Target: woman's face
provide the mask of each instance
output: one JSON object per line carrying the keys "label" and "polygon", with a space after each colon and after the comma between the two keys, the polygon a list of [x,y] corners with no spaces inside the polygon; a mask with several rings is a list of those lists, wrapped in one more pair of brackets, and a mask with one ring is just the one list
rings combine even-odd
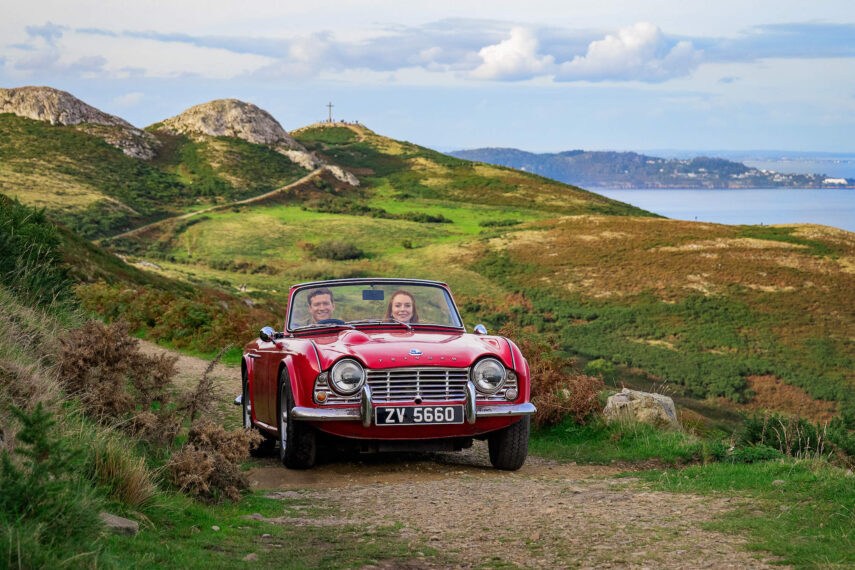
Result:
{"label": "woman's face", "polygon": [[392,301],[391,316],[395,319],[404,322],[409,323],[413,315],[413,300],[407,295],[403,294],[399,294],[393,297]]}

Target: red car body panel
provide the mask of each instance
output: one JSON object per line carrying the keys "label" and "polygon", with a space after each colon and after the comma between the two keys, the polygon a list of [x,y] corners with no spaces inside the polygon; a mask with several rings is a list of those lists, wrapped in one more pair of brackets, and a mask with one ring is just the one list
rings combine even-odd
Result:
{"label": "red car body panel", "polygon": [[[528,364],[516,345],[505,337],[466,333],[462,327],[414,325],[410,331],[404,326],[387,323],[349,328],[333,327],[318,329],[287,331],[268,341],[257,338],[244,346],[243,370],[246,375],[253,423],[272,434],[277,432],[277,412],[278,382],[283,369],[287,372],[296,407],[328,410],[339,408],[358,408],[359,404],[339,405],[320,405],[313,400],[316,379],[320,373],[327,371],[339,360],[346,357],[358,360],[366,369],[375,370],[417,367],[436,367],[446,369],[467,369],[481,357],[496,357],[507,369],[516,372],[518,394],[513,401],[476,401],[476,407],[520,404],[530,402],[530,381]],[[477,436],[509,426],[520,419],[519,414],[499,417],[483,417],[472,423],[385,426],[372,424],[367,427],[360,421],[309,421],[316,429],[333,435],[357,439],[408,440]],[[377,404],[387,406],[416,406],[416,401]],[[447,402],[431,401],[430,405],[461,404],[461,399]],[[291,301],[299,286],[291,289]]]}

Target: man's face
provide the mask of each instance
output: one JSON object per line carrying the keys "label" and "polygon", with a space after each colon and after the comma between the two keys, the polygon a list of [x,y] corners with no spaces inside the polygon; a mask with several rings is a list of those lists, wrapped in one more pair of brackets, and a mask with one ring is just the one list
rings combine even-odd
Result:
{"label": "man's face", "polygon": [[312,318],[315,323],[322,320],[331,318],[334,310],[334,304],[329,294],[318,294],[311,298],[309,306],[309,311]]}

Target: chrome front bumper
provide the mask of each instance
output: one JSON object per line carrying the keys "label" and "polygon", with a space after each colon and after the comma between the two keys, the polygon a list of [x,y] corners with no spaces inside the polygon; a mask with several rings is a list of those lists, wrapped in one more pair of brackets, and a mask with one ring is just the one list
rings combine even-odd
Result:
{"label": "chrome front bumper", "polygon": [[[373,405],[371,391],[368,386],[363,386],[361,394],[359,408],[333,408],[329,409],[301,407],[296,407],[291,410],[291,416],[294,420],[307,421],[361,421],[364,427],[371,427],[373,416]],[[476,406],[476,393],[474,385],[470,380],[466,387],[466,395],[464,403],[464,418],[467,423],[474,424],[480,418],[521,416],[531,415],[536,412],[535,405],[528,403],[506,405],[496,404]]]}

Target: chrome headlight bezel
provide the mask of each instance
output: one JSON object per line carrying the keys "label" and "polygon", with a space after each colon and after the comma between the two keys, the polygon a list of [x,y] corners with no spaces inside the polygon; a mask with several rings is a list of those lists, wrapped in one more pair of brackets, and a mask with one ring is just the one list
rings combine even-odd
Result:
{"label": "chrome headlight bezel", "polygon": [[503,388],[507,380],[508,376],[507,370],[502,362],[495,358],[488,357],[480,360],[472,366],[470,373],[470,377],[478,392],[489,395],[495,394]]}
{"label": "chrome headlight bezel", "polygon": [[[351,358],[345,358],[337,362],[331,369],[329,375],[329,384],[332,390],[338,394],[344,396],[349,396],[357,393],[365,383],[366,377],[365,369],[359,361]],[[345,374],[348,374],[348,379],[345,381]],[[355,377],[353,372],[359,372]]]}

